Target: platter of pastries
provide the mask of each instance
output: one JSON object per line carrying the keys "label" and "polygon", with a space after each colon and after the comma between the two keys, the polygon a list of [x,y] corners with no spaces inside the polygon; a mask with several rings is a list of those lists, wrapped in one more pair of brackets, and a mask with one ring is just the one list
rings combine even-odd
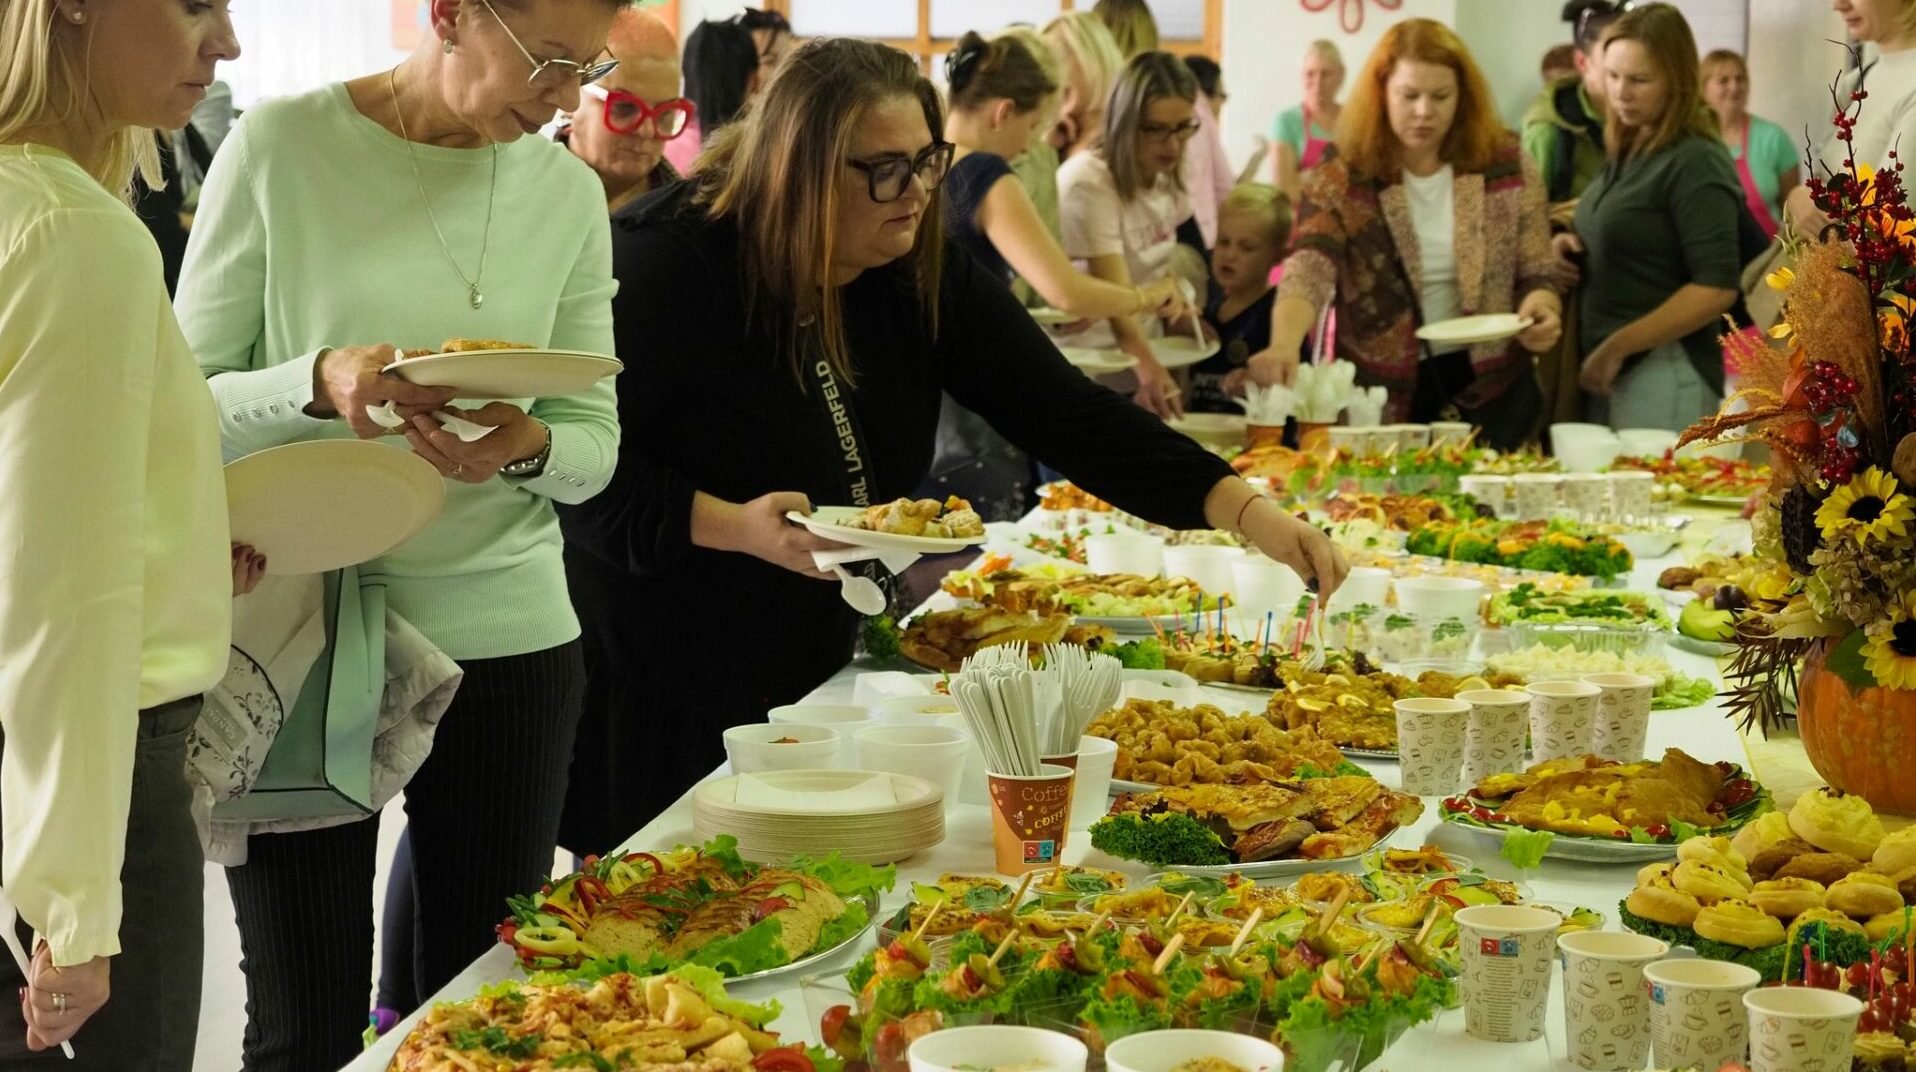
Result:
{"label": "platter of pastries", "polygon": [[944,499],[901,499],[869,507],[843,506],[821,506],[809,514],[788,511],[787,519],[824,539],[858,547],[925,553],[946,553],[965,550],[986,541],[984,522],[965,499],[954,496]]}
{"label": "platter of pastries", "polygon": [[1334,775],[1360,773],[1336,747],[1309,729],[1285,731],[1258,714],[1229,715],[1215,706],[1180,707],[1168,701],[1134,699],[1092,720],[1085,734],[1110,739],[1118,745],[1113,782],[1114,789],[1146,792],[1163,786],[1297,780]]}
{"label": "platter of pastries", "polygon": [[1116,634],[1107,627],[1074,623],[1070,616],[1061,612],[1011,611],[988,605],[922,613],[907,622],[899,636],[900,654],[918,665],[941,672],[956,673],[965,660],[983,648],[1012,643],[1025,643],[1035,652],[1041,652],[1045,644],[1059,643],[1077,645],[1097,653],[1117,644]]}

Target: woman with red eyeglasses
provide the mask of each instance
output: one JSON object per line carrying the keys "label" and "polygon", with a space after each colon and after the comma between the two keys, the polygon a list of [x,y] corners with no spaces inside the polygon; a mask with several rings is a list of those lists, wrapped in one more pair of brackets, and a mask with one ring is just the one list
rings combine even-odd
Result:
{"label": "woman with red eyeglasses", "polygon": [[615,19],[607,50],[620,61],[620,67],[599,82],[583,88],[580,104],[555,137],[598,174],[605,188],[609,212],[614,211],[680,176],[665,156],[665,146],[688,130],[695,111],[693,104],[680,95],[681,71],[674,34],[656,15],[634,8],[624,8]]}

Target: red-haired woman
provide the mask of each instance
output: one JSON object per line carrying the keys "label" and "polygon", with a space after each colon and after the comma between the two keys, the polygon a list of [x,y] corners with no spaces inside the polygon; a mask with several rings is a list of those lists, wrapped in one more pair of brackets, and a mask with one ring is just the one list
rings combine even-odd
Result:
{"label": "red-haired woman", "polygon": [[[1337,355],[1358,365],[1358,383],[1389,388],[1388,420],[1431,420],[1450,413],[1483,426],[1485,442],[1508,448],[1531,437],[1540,407],[1530,354],[1554,346],[1561,332],[1561,302],[1550,281],[1552,259],[1541,179],[1512,134],[1502,127],[1483,76],[1455,32],[1431,20],[1413,19],[1395,25],[1378,44],[1356,81],[1328,160],[1306,175],[1272,327],[1271,348],[1251,358],[1248,374],[1259,383],[1291,383],[1302,343],[1324,308],[1335,303]],[[1415,337],[1418,326],[1463,316],[1515,312],[1533,322],[1517,339],[1432,353]]]}

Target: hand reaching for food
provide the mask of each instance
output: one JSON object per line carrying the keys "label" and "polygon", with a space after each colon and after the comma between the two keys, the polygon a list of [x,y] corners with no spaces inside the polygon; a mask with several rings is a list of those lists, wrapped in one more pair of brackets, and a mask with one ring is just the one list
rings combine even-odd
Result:
{"label": "hand reaching for food", "polygon": [[1134,371],[1139,384],[1133,398],[1143,408],[1165,419],[1173,419],[1182,416],[1181,389],[1167,371],[1153,359],[1149,361],[1140,360]]}

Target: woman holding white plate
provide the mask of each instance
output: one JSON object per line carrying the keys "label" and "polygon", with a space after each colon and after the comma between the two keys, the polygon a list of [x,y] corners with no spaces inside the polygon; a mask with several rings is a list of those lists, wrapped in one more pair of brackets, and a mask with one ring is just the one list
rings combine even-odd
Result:
{"label": "woman holding white plate", "polygon": [[[1388,29],[1355,81],[1330,157],[1306,175],[1274,313],[1269,349],[1249,359],[1248,374],[1260,384],[1293,382],[1302,343],[1328,305],[1337,313],[1336,355],[1358,365],[1357,383],[1388,388],[1387,421],[1465,419],[1482,426],[1486,443],[1507,450],[1533,437],[1541,399],[1530,354],[1548,349],[1561,335],[1561,302],[1550,281],[1552,264],[1541,179],[1498,117],[1487,83],[1462,41],[1448,28],[1428,19],[1410,19]],[[1418,328],[1472,315],[1514,313],[1529,326],[1492,340],[1421,343]]]}
{"label": "woman holding white plate", "polygon": [[722,761],[721,732],[800,698],[847,663],[858,621],[810,552],[834,546],[785,520],[788,511],[895,500],[920,484],[931,462],[941,394],[977,412],[1019,447],[1049,460],[1101,498],[1175,528],[1228,528],[1332,591],[1347,569],[1326,536],[1258,494],[1219,459],[1069,365],[999,279],[945,240],[939,189],[950,163],[941,99],[908,55],[867,41],[828,38],[798,47],[754,109],[714,143],[698,176],[635,204],[615,217],[616,326],[649,390],[621,394],[625,438],[613,483],[594,501],[564,510],[568,569],[585,628],[599,738],[581,739],[567,811],[566,848],[600,852],[617,845]]}
{"label": "woman holding white plate", "polygon": [[[417,910],[414,973],[418,994],[431,994],[491,944],[503,897],[537,888],[547,875],[583,685],[578,622],[567,598],[554,502],[582,502],[609,479],[620,437],[611,380],[577,395],[487,404],[458,414],[495,430],[469,444],[441,429],[432,415],[458,394],[381,374],[398,347],[438,350],[445,339],[494,339],[556,350],[611,353],[611,274],[604,187],[591,169],[564,148],[532,135],[557,112],[578,110],[582,89],[612,69],[603,55],[616,0],[432,0],[423,44],[395,69],[254,108],[234,128],[204,190],[177,302],[183,326],[217,399],[223,443],[232,456],[298,440],[386,434],[367,410],[391,402],[408,424],[387,443],[422,455],[450,481],[442,516],[411,541],[362,567],[362,576],[386,583],[388,605],[462,665],[465,680],[439,726],[432,753],[406,788]],[[378,823],[363,821],[317,831],[252,836],[247,864],[228,870],[246,958],[249,1012],[247,1069],[336,1069],[359,1053],[372,965],[371,901]]]}
{"label": "woman holding white plate", "polygon": [[[232,592],[258,582],[257,555],[231,548],[213,407],[169,306],[158,249],[126,202],[136,169],[151,183],[160,174],[152,130],[182,128],[214,79],[216,64],[240,53],[225,5],[148,0],[15,0],[0,9],[0,264],[0,615],[0,876],[10,908],[36,935],[25,966],[0,953],[0,976],[20,997],[0,1029],[0,1064],[13,1069],[41,1059],[52,1067],[189,1072],[200,1008],[204,864],[191,813],[185,755],[201,696],[227,669]],[[70,1062],[44,1053],[71,1040]]]}

